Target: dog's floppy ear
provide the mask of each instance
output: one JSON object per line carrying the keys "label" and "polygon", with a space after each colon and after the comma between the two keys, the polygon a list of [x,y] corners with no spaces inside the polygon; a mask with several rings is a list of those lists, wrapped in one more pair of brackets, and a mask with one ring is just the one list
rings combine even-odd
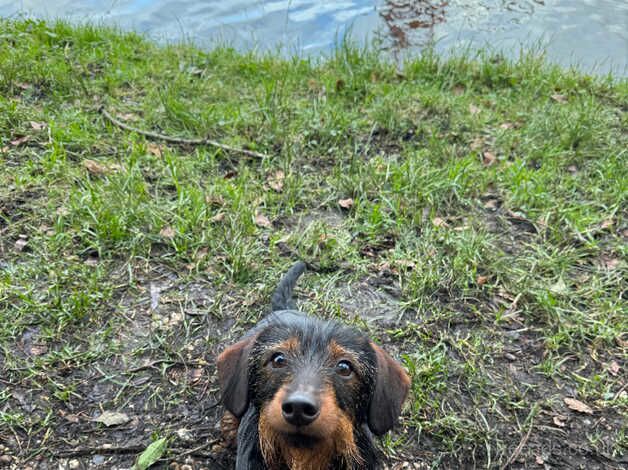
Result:
{"label": "dog's floppy ear", "polygon": [[369,342],[376,355],[377,363],[377,368],[375,390],[369,405],[368,418],[368,423],[369,427],[374,434],[379,436],[384,434],[394,426],[401,411],[401,408],[410,388],[411,381],[408,375],[402,367],[388,354],[373,342]]}
{"label": "dog's floppy ear", "polygon": [[217,358],[217,365],[218,377],[221,391],[222,401],[226,409],[234,415],[239,418],[244,414],[248,406],[248,356],[255,339],[252,335],[243,339],[224,350]]}

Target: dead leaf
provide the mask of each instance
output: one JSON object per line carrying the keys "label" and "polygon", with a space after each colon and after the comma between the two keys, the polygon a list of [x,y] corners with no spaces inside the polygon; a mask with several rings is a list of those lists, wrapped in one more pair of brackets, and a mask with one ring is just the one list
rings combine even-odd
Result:
{"label": "dead leaf", "polygon": [[9,149],[9,147],[7,146],[2,146],[4,147],[0,147],[0,153],[8,153]]}
{"label": "dead leaf", "polygon": [[541,456],[537,455],[535,457],[535,461],[537,465],[544,465],[545,461],[544,460]]}
{"label": "dead leaf", "polygon": [[496,199],[490,198],[492,199],[488,199],[484,204],[484,208],[488,209],[495,210],[498,208],[499,203],[498,199]]}
{"label": "dead leaf", "polygon": [[609,374],[610,372],[613,376],[617,376],[620,370],[620,367],[618,363],[614,360],[609,364],[608,368]]}
{"label": "dead leaf", "polygon": [[137,117],[135,114],[131,113],[122,113],[117,116],[120,120],[127,121],[136,119]]}
{"label": "dead leaf", "polygon": [[88,171],[90,173],[94,175],[102,175],[109,174],[111,171],[110,167],[107,166],[96,161],[89,159],[85,159],[87,160],[83,160],[82,164]]}
{"label": "dead leaf", "polygon": [[209,205],[215,207],[221,207],[225,205],[225,201],[223,197],[219,195],[207,195],[205,198],[205,202]]}
{"label": "dead leaf", "polygon": [[482,148],[483,148],[485,143],[483,138],[481,137],[476,137],[471,141],[470,145],[470,149],[473,150],[478,150]]}
{"label": "dead leaf", "polygon": [[476,281],[477,285],[481,287],[482,286],[489,280],[488,276],[478,275],[476,279]]}
{"label": "dead leaf", "polygon": [[268,178],[268,185],[274,190],[279,193],[282,192],[285,176],[284,171],[279,170],[274,173]]}
{"label": "dead leaf", "polygon": [[614,270],[618,267],[620,263],[620,259],[615,257],[613,257],[605,254],[600,256],[599,261],[600,264],[602,268],[604,268],[608,270]]}
{"label": "dead leaf", "polygon": [[99,422],[103,424],[108,427],[122,424],[127,423],[130,419],[127,414],[118,412],[104,411],[101,415],[93,420],[95,422]]}
{"label": "dead leaf", "polygon": [[42,344],[43,345],[35,345],[31,346],[30,350],[30,354],[34,356],[39,356],[45,354],[47,351],[47,346]]}
{"label": "dead leaf", "polygon": [[223,212],[219,212],[212,217],[208,220],[212,223],[218,223],[223,221],[225,217],[226,214]]}
{"label": "dead leaf", "polygon": [[270,220],[264,215],[260,213],[259,213],[255,215],[254,222],[258,227],[265,228],[272,228],[272,224]]}
{"label": "dead leaf", "polygon": [[30,140],[30,136],[24,136],[20,137],[10,141],[10,143],[11,145],[16,147]]}
{"label": "dead leaf", "polygon": [[565,427],[566,425],[566,423],[567,417],[562,415],[556,415],[553,417],[553,421],[556,426],[561,427]]}
{"label": "dead leaf", "polygon": [[71,423],[75,424],[79,423],[79,417],[75,414],[64,414],[63,417],[65,420]]}
{"label": "dead leaf", "polygon": [[569,398],[565,397],[564,401],[569,408],[580,413],[593,414],[593,410],[589,406],[582,402],[573,398]]}
{"label": "dead leaf", "polygon": [[615,339],[619,347],[620,346],[622,348],[628,348],[628,340],[623,338],[626,336],[628,336],[628,334],[624,333],[623,333],[618,336]]}
{"label": "dead leaf", "polygon": [[162,149],[160,145],[153,143],[148,143],[146,148],[149,154],[159,157],[162,157]]}
{"label": "dead leaf", "polygon": [[515,127],[513,123],[511,122],[505,122],[498,126],[502,129],[507,130],[512,129]]}
{"label": "dead leaf", "polygon": [[558,94],[552,94],[551,97],[553,100],[559,103],[566,103],[567,101],[567,97],[564,95],[560,94],[556,93]]}
{"label": "dead leaf", "polygon": [[176,234],[175,230],[170,226],[166,226],[161,229],[159,233],[162,237],[170,239],[174,238]]}
{"label": "dead leaf", "polygon": [[199,382],[200,378],[202,377],[203,369],[198,368],[194,368],[189,371],[189,382],[192,384]]}
{"label": "dead leaf", "polygon": [[439,217],[436,217],[432,219],[432,224],[437,227],[448,227],[449,225],[443,218]]}
{"label": "dead leaf", "polygon": [[607,229],[613,226],[614,224],[614,220],[612,219],[607,219],[601,222],[603,223],[600,224],[600,228],[604,230],[605,229]]}
{"label": "dead leaf", "polygon": [[23,90],[27,90],[33,87],[31,86],[33,85],[23,82],[17,82],[15,85],[19,88]]}
{"label": "dead leaf", "polygon": [[196,260],[201,260],[208,256],[208,249],[207,247],[203,247],[196,252],[195,257]]}
{"label": "dead leaf", "polygon": [[550,286],[549,290],[554,293],[560,295],[567,294],[569,291],[568,287],[562,277],[561,277],[556,283],[551,286]]}
{"label": "dead leaf", "polygon": [[354,205],[354,201],[352,198],[348,198],[346,199],[342,199],[338,200],[338,202],[339,206],[345,209],[349,209]]}
{"label": "dead leaf", "polygon": [[31,121],[29,122],[32,129],[37,130],[41,130],[45,128],[46,127],[46,123],[45,122],[41,122]]}
{"label": "dead leaf", "polygon": [[483,151],[483,159],[482,163],[486,166],[489,166],[493,164],[497,161],[496,157],[493,153],[489,151],[485,151],[484,153]]}
{"label": "dead leaf", "polygon": [[569,165],[567,168],[568,171],[573,175],[577,174],[578,173],[578,169],[576,165]]}
{"label": "dead leaf", "polygon": [[19,238],[14,244],[15,251],[22,252],[28,243],[28,240],[24,238]]}
{"label": "dead leaf", "polygon": [[89,256],[84,262],[85,265],[90,266],[97,266],[99,262],[99,258],[96,256]]}
{"label": "dead leaf", "polygon": [[469,106],[469,110],[470,114],[475,116],[481,112],[481,109],[473,104],[470,104]]}

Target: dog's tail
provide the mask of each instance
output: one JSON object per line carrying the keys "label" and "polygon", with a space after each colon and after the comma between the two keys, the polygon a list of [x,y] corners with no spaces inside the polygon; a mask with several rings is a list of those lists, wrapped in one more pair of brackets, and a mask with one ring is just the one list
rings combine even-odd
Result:
{"label": "dog's tail", "polygon": [[298,279],[306,269],[306,264],[300,260],[290,268],[280,281],[275,291],[272,296],[272,311],[296,309],[296,305],[292,297],[293,290]]}

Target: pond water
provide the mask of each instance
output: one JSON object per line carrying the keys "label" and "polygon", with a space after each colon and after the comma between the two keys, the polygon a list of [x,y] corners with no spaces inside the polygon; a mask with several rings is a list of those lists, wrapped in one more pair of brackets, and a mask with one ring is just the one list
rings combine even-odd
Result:
{"label": "pond water", "polygon": [[574,65],[587,72],[601,74],[611,71],[620,76],[628,76],[628,0],[196,0],[0,0],[0,17],[30,16],[112,24],[142,32],[154,39],[165,42],[190,40],[203,47],[208,47],[217,42],[226,42],[240,48],[281,49],[285,52],[317,55],[331,51],[341,38],[350,31],[355,41],[375,40],[395,58],[414,52],[431,44],[440,52],[458,51],[464,48],[489,47],[511,56],[517,55],[522,46],[542,48],[550,60],[565,65]]}

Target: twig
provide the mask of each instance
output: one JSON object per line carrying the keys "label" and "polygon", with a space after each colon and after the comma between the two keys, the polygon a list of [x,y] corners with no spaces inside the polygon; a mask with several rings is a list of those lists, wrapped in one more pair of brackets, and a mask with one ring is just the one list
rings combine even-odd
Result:
{"label": "twig", "polygon": [[518,445],[513,453],[504,465],[499,470],[506,470],[519,456],[523,448],[527,442],[530,436],[531,432],[533,428],[533,421],[531,421],[527,432]]}
{"label": "twig", "polygon": [[63,451],[53,452],[54,456],[63,458],[76,457],[100,454],[101,455],[117,455],[134,454],[145,451],[146,445],[129,445],[131,446],[110,447],[104,446],[76,448]]}
{"label": "twig", "polygon": [[220,441],[220,439],[215,439],[213,440],[207,441],[206,443],[191,449],[186,450],[181,452],[176,455],[176,459],[180,459],[183,457],[196,453],[209,447],[212,446]]}
{"label": "twig", "polygon": [[144,130],[125,124],[113,116],[101,105],[98,110],[106,119],[116,126],[122,129],[137,133],[152,139],[160,140],[172,143],[186,145],[208,145],[230,152],[240,153],[251,157],[263,159],[268,157],[267,155],[250,150],[233,147],[210,139],[189,139],[170,136],[154,132]]}

